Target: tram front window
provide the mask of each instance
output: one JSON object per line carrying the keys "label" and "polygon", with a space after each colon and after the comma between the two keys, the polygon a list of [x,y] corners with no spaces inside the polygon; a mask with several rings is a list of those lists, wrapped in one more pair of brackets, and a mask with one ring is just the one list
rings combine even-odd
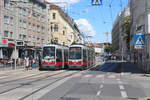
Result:
{"label": "tram front window", "polygon": [[79,47],[71,47],[69,51],[69,59],[81,59],[81,48]]}
{"label": "tram front window", "polygon": [[55,47],[44,47],[43,50],[43,58],[46,59],[55,59]]}

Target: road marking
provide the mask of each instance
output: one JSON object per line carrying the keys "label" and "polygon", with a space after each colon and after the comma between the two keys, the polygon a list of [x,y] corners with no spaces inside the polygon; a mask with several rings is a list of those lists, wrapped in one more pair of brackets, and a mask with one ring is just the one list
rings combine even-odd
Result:
{"label": "road marking", "polygon": [[93,76],[92,75],[84,75],[84,78],[88,78]]}
{"label": "road marking", "polygon": [[97,96],[101,94],[101,91],[98,91],[97,94]]}
{"label": "road marking", "polygon": [[119,85],[120,90],[124,90],[125,89],[123,85]]}
{"label": "road marking", "polygon": [[101,90],[103,88],[103,84],[101,84],[100,87]]}
{"label": "road marking", "polygon": [[96,78],[103,78],[105,76],[103,75],[97,75]]}
{"label": "road marking", "polygon": [[108,75],[111,73],[106,73]]}
{"label": "road marking", "polygon": [[83,75],[80,73],[75,75],[73,76],[75,77],[81,77]]}
{"label": "road marking", "polygon": [[116,78],[116,76],[114,75],[109,75],[108,78]]}
{"label": "road marking", "polygon": [[0,79],[2,79],[7,77],[9,76],[1,76]]}
{"label": "road marking", "polygon": [[117,79],[117,81],[120,81],[120,79]]}
{"label": "road marking", "polygon": [[118,81],[119,85],[120,84],[124,83],[122,81]]}
{"label": "road marking", "polygon": [[121,94],[123,98],[127,98],[128,97],[126,91],[121,91]]}

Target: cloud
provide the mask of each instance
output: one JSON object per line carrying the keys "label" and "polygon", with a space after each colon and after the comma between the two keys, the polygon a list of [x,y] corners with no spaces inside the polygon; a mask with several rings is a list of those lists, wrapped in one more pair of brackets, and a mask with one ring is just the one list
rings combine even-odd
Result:
{"label": "cloud", "polygon": [[80,18],[82,19],[75,20],[76,23],[79,28],[79,29],[84,35],[93,37],[93,35],[94,37],[96,33],[94,29],[90,23],[89,23],[87,19]]}
{"label": "cloud", "polygon": [[56,2],[60,3],[58,2],[67,2],[68,4],[72,4],[80,2],[80,0],[47,0],[45,1],[52,2],[53,3],[54,1],[54,3]]}

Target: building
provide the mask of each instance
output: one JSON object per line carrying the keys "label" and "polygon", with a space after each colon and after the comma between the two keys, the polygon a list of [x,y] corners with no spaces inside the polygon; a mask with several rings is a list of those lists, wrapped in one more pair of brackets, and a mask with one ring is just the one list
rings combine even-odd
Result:
{"label": "building", "polygon": [[91,47],[92,45],[95,51],[95,53],[98,57],[99,56],[104,54],[104,47],[105,47],[104,43],[91,43]]}
{"label": "building", "polygon": [[68,46],[72,44],[73,43],[81,43],[82,39],[82,37],[79,30],[77,26],[71,17],[69,16],[58,6],[47,2],[47,4],[49,7],[48,11],[49,19],[48,18],[49,24],[49,33],[51,33],[51,43],[57,43],[62,45],[66,45]]}
{"label": "building", "polygon": [[[149,12],[150,4],[150,0],[130,0],[130,5],[129,3],[131,10],[130,9],[131,13],[131,21],[132,19],[131,35],[132,39],[130,44],[131,48],[131,55],[132,59],[134,62],[139,64],[139,67],[147,72],[150,72],[150,10]],[[145,44],[144,48],[139,50],[135,49],[133,43],[134,45],[133,40],[134,42],[133,37],[134,35],[138,33],[142,33],[145,34],[146,38]]]}
{"label": "building", "polygon": [[[47,26],[48,26],[47,22],[48,22],[47,18],[47,14],[46,5],[43,0],[24,0],[26,1],[20,0],[0,0],[0,25],[1,43],[0,47],[1,46],[4,58],[9,58],[7,59],[14,58],[13,55],[15,55],[15,58],[22,57],[23,57],[26,55],[30,55],[27,51],[26,54],[24,52],[26,48],[34,48],[42,46],[50,42],[50,40],[46,37],[49,35]],[[17,48],[15,51],[15,44]],[[18,52],[13,52],[16,51]]]}
{"label": "building", "polygon": [[2,55],[1,54],[1,58],[8,59],[10,58],[13,51],[15,42],[14,41],[16,37],[16,29],[17,29],[16,25],[17,21],[16,23],[16,17],[17,15],[13,12],[15,12],[15,8],[14,8],[12,3],[9,2],[9,0],[0,0],[0,51]]}
{"label": "building", "polygon": [[115,53],[121,57],[121,56],[125,58],[126,58],[126,56],[128,52],[126,41],[125,39],[124,41],[125,33],[123,31],[122,25],[123,25],[125,21],[124,18],[128,16],[130,16],[130,9],[128,8],[124,8],[124,10],[119,13],[118,16],[117,16],[115,21],[113,25],[112,34],[112,46],[114,47],[115,51]]}
{"label": "building", "polygon": [[[27,52],[26,54],[30,55],[34,53],[32,52],[36,53],[32,50],[31,49],[33,48],[36,49],[34,48],[39,48],[49,43],[50,43],[51,40],[48,38],[50,35],[50,33],[48,33],[48,26],[47,11],[46,5],[44,1],[40,0],[29,0],[28,3],[29,4],[30,4],[27,9],[28,9],[28,15],[27,20],[28,18],[27,25],[28,25],[27,30],[28,36],[27,34],[27,38],[26,47],[28,48],[32,48]],[[34,55],[36,55],[35,53]]]}

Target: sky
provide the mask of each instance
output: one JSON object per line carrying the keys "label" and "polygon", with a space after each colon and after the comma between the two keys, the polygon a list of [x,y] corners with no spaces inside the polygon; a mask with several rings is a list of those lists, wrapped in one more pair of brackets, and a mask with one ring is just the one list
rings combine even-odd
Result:
{"label": "sky", "polygon": [[[123,10],[125,6],[126,8],[128,5],[128,0],[102,0],[102,5],[96,6],[92,6],[91,4],[92,0],[49,0],[47,1],[53,2],[57,2],[65,7],[66,13],[68,13],[68,15],[72,17],[77,24],[81,32],[87,37],[89,37],[85,39],[93,42],[97,42],[102,43],[107,42],[107,37],[104,33],[108,32],[110,33],[108,37],[108,42],[112,43],[111,42],[111,34],[112,26],[116,18],[116,16],[121,12],[119,11]],[[111,8],[110,6],[111,4]]]}

